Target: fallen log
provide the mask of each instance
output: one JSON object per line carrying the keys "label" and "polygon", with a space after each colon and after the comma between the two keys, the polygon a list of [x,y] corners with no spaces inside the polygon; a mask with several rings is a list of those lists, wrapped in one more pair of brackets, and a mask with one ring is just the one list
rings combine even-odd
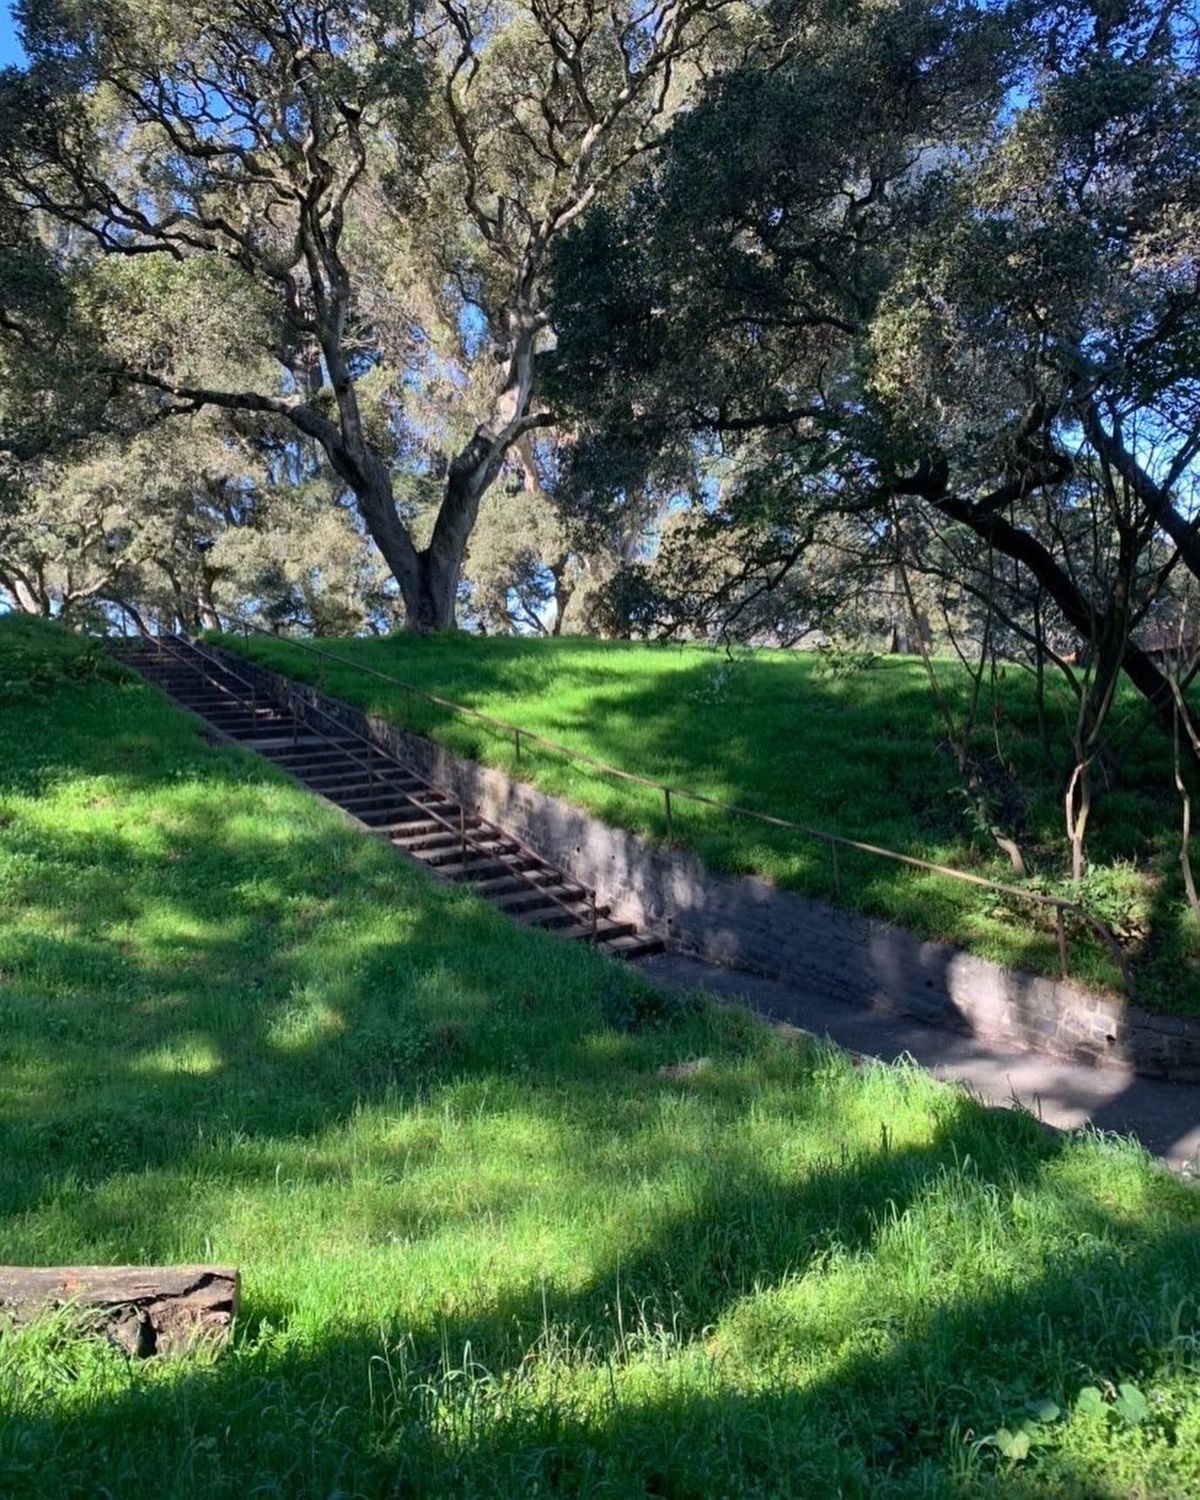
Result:
{"label": "fallen log", "polygon": [[71,1305],[132,1355],[179,1354],[201,1343],[216,1343],[225,1340],[238,1307],[239,1273],[235,1268],[203,1265],[161,1268],[82,1266],[46,1268],[0,1267],[0,1321],[14,1326],[26,1323],[49,1309]]}

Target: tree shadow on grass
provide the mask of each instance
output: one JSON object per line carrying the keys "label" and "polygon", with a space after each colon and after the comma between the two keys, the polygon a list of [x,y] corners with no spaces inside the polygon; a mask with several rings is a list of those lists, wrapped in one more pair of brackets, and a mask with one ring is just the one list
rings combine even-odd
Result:
{"label": "tree shadow on grass", "polygon": [[[188,1259],[221,1258],[232,1234],[245,1249],[246,1313],[236,1347],[210,1368],[80,1370],[77,1346],[57,1347],[7,1387],[16,1406],[0,1424],[0,1490],[110,1494],[783,1493],[929,1475],[948,1484],[966,1427],[995,1426],[1013,1401],[1070,1394],[1086,1373],[1118,1375],[1168,1359],[1171,1305],[1193,1326],[1198,1247],[1178,1208],[1168,1226],[1145,1175],[1123,1222],[1091,1189],[1072,1196],[1067,1149],[1019,1116],[997,1116],[912,1080],[938,1127],[907,1144],[896,1117],[847,1117],[849,1066],[818,1049],[765,1046],[754,1028],[683,1010],[631,1034],[606,1025],[604,999],[638,984],[602,959],[514,929],[469,898],[436,887],[296,793],[282,791],[265,826],[249,818],[242,793],[278,781],[240,758],[190,749],[215,799],[177,802],[159,831],[38,827],[42,868],[18,876],[13,909],[36,910],[33,947],[7,936],[5,1075],[21,1084],[6,1104],[0,1211],[8,1259]],[[170,795],[176,759],[115,776],[112,796]],[[978,1246],[995,1237],[998,1264],[966,1267],[952,1257],[954,1226],[975,1215]],[[681,1081],[659,1076],[662,1064],[711,1050],[716,1062]],[[1013,1265],[1008,1238],[1042,1248],[1038,1265]],[[1062,1221],[1022,1241],[1021,1224],[1036,1209]],[[103,746],[80,750],[80,768],[112,771]],[[878,1093],[881,1109],[900,1110],[904,1091],[894,1080]],[[88,872],[112,871],[110,892]]]}
{"label": "tree shadow on grass", "polygon": [[[177,1493],[180,1472],[206,1494],[247,1493],[635,1495],[965,1493],[995,1470],[995,1456],[973,1450],[971,1440],[1023,1416],[1028,1401],[1047,1398],[1069,1408],[1082,1385],[1136,1373],[1143,1382],[1198,1372],[1194,1291],[1200,1271],[1200,1245],[1194,1228],[1157,1226],[1140,1233],[1091,1202],[1073,1204],[1072,1236],[1038,1265],[982,1267],[974,1284],[931,1281],[926,1297],[907,1306],[888,1282],[913,1221],[947,1211],[987,1216],[997,1191],[1030,1204],[1061,1154],[1056,1144],[1010,1156],[1028,1126],[965,1106],[926,1149],[875,1153],[788,1183],[753,1160],[726,1163],[723,1177],[684,1214],[666,1217],[638,1250],[595,1265],[576,1288],[514,1287],[474,1315],[330,1329],[301,1345],[247,1341],[211,1368],[146,1383],[133,1374],[83,1410],[21,1410],[0,1434],[0,1475],[19,1453],[46,1479],[89,1469],[111,1487],[136,1481],[142,1494]],[[1101,1494],[1108,1433],[1098,1429],[1082,1447],[1057,1439],[1033,1458],[1053,1494]],[[1141,1463],[1170,1462],[1177,1483],[1187,1475],[1186,1458],[1171,1459],[1181,1417],[1169,1404],[1155,1411]],[[998,1160],[975,1171],[970,1195],[947,1178],[999,1132]],[[853,1316],[834,1332],[822,1314],[822,1290]],[[1137,1475],[1137,1445],[1121,1456]]]}

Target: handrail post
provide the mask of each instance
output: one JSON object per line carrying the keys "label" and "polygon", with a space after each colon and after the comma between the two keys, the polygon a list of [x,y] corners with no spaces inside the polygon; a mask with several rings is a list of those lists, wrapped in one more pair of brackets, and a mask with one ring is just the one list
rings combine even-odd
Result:
{"label": "handrail post", "polygon": [[1068,952],[1066,927],[1063,908],[1061,903],[1057,903],[1055,908],[1056,916],[1056,935],[1062,979],[1067,979],[1069,975]]}
{"label": "handrail post", "polygon": [[521,758],[521,734],[519,729],[514,729],[514,737],[515,759],[519,765]]}
{"label": "handrail post", "polygon": [[465,809],[464,805],[460,803],[460,829],[461,851],[461,863],[465,870],[467,862],[467,845],[465,815]]}
{"label": "handrail post", "polygon": [[292,732],[293,748],[296,748],[298,744],[298,726],[299,720],[297,703],[294,694],[291,698],[292,722]]}
{"label": "handrail post", "polygon": [[597,944],[598,928],[598,921],[596,897],[595,890],[589,891],[590,907],[590,940],[593,946]]}
{"label": "handrail post", "polygon": [[668,840],[673,839],[673,819],[671,795],[671,791],[669,787],[665,786],[663,788],[666,822],[667,836]]}

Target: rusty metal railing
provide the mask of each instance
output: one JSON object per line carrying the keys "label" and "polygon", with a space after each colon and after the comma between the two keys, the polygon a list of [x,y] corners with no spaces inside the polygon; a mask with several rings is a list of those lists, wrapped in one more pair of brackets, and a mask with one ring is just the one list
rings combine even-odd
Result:
{"label": "rusty metal railing", "polygon": [[830,853],[835,890],[842,896],[843,884],[838,850],[848,850],[980,888],[1052,913],[1060,967],[1063,977],[1069,977],[1069,948],[1068,917],[1089,928],[1101,939],[1117,966],[1125,992],[1132,997],[1134,988],[1127,958],[1116,936],[1100,919],[1074,900],[1002,882],[826,830],[795,820],[764,813],[631,772],[515,724],[439,696],[401,678],[343,657],[297,637],[282,637],[230,612],[218,611],[218,617],[235,625],[232,634],[254,635],[283,642],[306,653],[402,690],[406,701],[406,727],[412,728],[412,704],[415,698],[486,726],[512,741],[516,760],[520,764],[523,746],[535,746],[587,766],[606,777],[647,788],[662,797],[668,838],[674,837],[675,805],[681,801],[702,805],[728,815],[799,834],[825,844]]}

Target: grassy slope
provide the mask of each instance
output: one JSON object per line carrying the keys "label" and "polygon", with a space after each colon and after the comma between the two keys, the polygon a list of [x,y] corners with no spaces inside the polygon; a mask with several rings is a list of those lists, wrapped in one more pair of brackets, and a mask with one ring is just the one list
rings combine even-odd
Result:
{"label": "grassy slope", "polygon": [[[1200,1198],[1117,1143],[1050,1139],[1025,1117],[989,1113],[910,1069],[855,1068],[826,1050],[780,1041],[738,1011],[656,1010],[634,974],[548,937],[516,930],[466,895],[435,886],[245,753],[210,748],[152,691],[60,659],[31,694],[13,685],[62,638],[0,620],[0,1213],[4,1260],[21,1263],[223,1260],[243,1266],[246,1316],[220,1360],[134,1365],[54,1321],[0,1341],[0,1494],[12,1495],[711,1495],[1200,1494]],[[1071,1411],[1017,1467],[974,1442],[1046,1397]],[[1107,1391],[1130,1379],[1151,1399],[1145,1422],[1120,1417]],[[712,1062],[688,1078],[661,1077],[662,1064],[700,1055]],[[1098,1413],[1073,1410],[1087,1384],[1106,1393]]]}
{"label": "grassy slope", "polygon": [[[973,830],[921,662],[884,658],[871,670],[832,680],[813,656],[766,651],[735,665],[706,650],[564,640],[551,642],[451,636],[425,641],[401,637],[326,643],[329,650],[572,746],[626,770],[740,805],[1004,880],[1011,879],[1006,862]],[[1100,916],[1150,934],[1138,961],[1141,997],[1159,1009],[1200,1013],[1200,937],[1185,906],[1177,873],[1177,820],[1168,745],[1147,733],[1131,755],[1120,786],[1099,803],[1088,852],[1099,867],[1087,892]],[[967,887],[863,856],[841,855],[846,903],[1011,964],[1049,973],[1058,966],[1052,924]],[[800,837],[677,801],[674,834],[718,870],[761,872],[791,889],[836,900],[828,848]],[[1044,789],[1015,814],[1035,867],[1053,873],[1065,868],[1057,777],[1045,769],[1030,680],[1011,672],[999,686],[1001,744],[1022,785]],[[518,773],[622,826],[663,838],[666,832],[662,796],[527,749]],[[417,726],[464,752],[514,770],[513,743],[417,702]],[[331,693],[404,721],[404,694],[328,661],[321,670]],[[290,642],[230,638],[226,643],[296,676],[316,681],[317,660]],[[1107,954],[1086,932],[1073,938],[1072,973],[1080,979],[1109,984],[1116,976]],[[1131,697],[1118,708],[1118,746],[1141,714]],[[951,699],[966,692],[962,674],[950,663],[938,664]],[[984,752],[993,748],[990,714],[985,713]],[[1066,738],[1055,750],[1056,765],[1066,758]]]}

